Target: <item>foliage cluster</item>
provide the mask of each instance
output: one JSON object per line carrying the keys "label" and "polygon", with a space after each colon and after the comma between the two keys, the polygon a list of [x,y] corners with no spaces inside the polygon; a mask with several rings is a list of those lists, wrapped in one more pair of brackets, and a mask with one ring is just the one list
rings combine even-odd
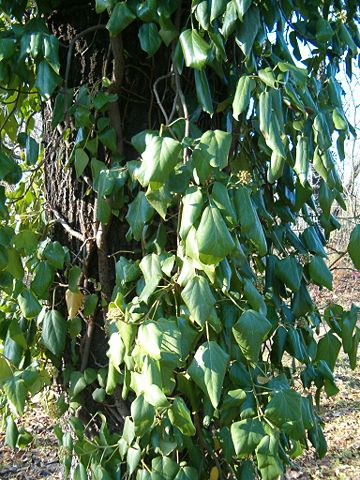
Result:
{"label": "foliage cluster", "polygon": [[[1,403],[8,445],[21,447],[32,439],[15,421],[24,411],[26,400],[40,393],[56,375],[64,390],[55,403],[59,417],[68,411],[72,434],[55,427],[68,476],[74,454],[78,460],[73,479],[111,479],[122,478],[179,480],[204,478],[275,479],[282,475],[290,461],[312,445],[321,457],[327,449],[315,403],[323,390],[330,396],[338,392],[332,373],[341,347],[347,353],[354,369],[360,336],[355,305],[349,312],[334,304],[320,313],[307,290],[310,284],[332,289],[332,274],[326,262],[326,242],[339,224],[331,210],[335,201],[344,209],[343,191],[331,150],[336,137],[337,153],[343,161],[346,135],[355,134],[342,109],[342,90],[336,76],[343,61],[349,76],[360,45],[355,2],[321,0],[207,0],[188,2],[161,0],[97,0],[91,7],[100,17],[66,46],[50,29],[52,18],[62,2],[0,0],[0,275]],[[137,51],[156,62],[168,58],[167,75],[152,82],[163,124],[151,122],[129,139],[124,133],[126,118],[113,122],[113,107],[121,104],[122,64],[128,29],[138,32]],[[52,151],[67,152],[65,169],[73,171],[73,180],[93,202],[97,225],[96,238],[81,233],[47,209],[45,171]],[[120,58],[113,47],[113,74],[70,88],[69,74],[75,40],[100,31],[108,45],[120,44]],[[100,269],[96,277],[87,279],[84,252],[91,241],[100,259],[103,231],[111,242],[111,226],[114,221],[129,225],[128,233],[119,241],[134,248],[114,254],[116,278],[108,299]],[[100,315],[106,332],[106,363],[101,365],[84,356],[84,347],[91,339],[89,327]],[[360,225],[352,233],[348,251],[357,269],[360,265]],[[174,97],[173,109],[160,98],[154,83],[168,78]],[[87,426],[75,415],[90,395],[97,409]],[[78,243],[61,244],[54,236],[52,218]],[[43,116],[42,126],[61,133],[44,146],[37,118]],[[308,224],[300,234],[295,230],[299,217]],[[312,188],[314,175],[321,180],[319,188]],[[110,428],[109,420],[116,418],[119,428]],[[52,119],[46,118],[46,107],[52,111]]]}

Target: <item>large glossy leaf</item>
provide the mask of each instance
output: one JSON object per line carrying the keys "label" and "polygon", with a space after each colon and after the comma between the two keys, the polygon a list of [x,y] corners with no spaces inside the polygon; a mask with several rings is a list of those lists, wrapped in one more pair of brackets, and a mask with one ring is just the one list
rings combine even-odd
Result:
{"label": "large glossy leaf", "polygon": [[32,292],[28,289],[22,291],[18,297],[19,306],[22,314],[25,318],[30,319],[36,317],[40,312],[42,308],[40,304]]}
{"label": "large glossy leaf", "polygon": [[184,56],[186,66],[191,67],[196,69],[200,69],[205,66],[210,48],[207,42],[201,37],[199,33],[195,30],[188,29],[181,33],[179,40],[181,45]]}
{"label": "large glossy leaf", "polygon": [[284,282],[286,286],[294,292],[299,291],[302,275],[302,269],[299,263],[294,256],[288,256],[287,257],[277,262],[275,267],[275,271],[276,275],[280,280]]}
{"label": "large glossy leaf", "polygon": [[250,190],[244,186],[240,186],[235,190],[234,203],[235,208],[241,228],[241,232],[247,236],[255,246],[261,256],[264,256],[267,252],[267,244],[263,229],[256,210],[250,196]]}
{"label": "large glossy leaf", "polygon": [[229,355],[214,341],[209,341],[199,347],[191,364],[188,370],[189,374],[192,379],[208,396],[215,409],[220,402],[222,387],[229,359]]}
{"label": "large glossy leaf", "polygon": [[222,169],[226,167],[228,163],[228,157],[231,145],[231,134],[220,130],[211,130],[206,132],[201,136],[199,145],[194,151],[193,156],[200,156],[202,161],[208,162],[212,167],[216,167]]}
{"label": "large glossy leaf", "polygon": [[190,314],[194,321],[202,327],[208,319],[215,303],[215,299],[212,293],[206,278],[201,276],[194,276],[187,284],[182,293],[182,297],[190,312]]}
{"label": "large glossy leaf", "polygon": [[316,361],[324,360],[333,372],[337,358],[341,345],[340,341],[332,332],[328,332],[323,336],[322,336],[318,344],[317,352],[316,357]]}
{"label": "large glossy leaf", "polygon": [[174,400],[172,405],[168,412],[169,418],[173,425],[179,428],[180,431],[186,436],[191,436],[195,435],[196,431],[195,427],[192,421],[190,412],[187,406],[184,401],[181,397],[176,397]]}
{"label": "large glossy leaf", "polygon": [[131,404],[131,416],[132,416],[135,428],[135,434],[138,436],[142,436],[147,433],[152,426],[155,419],[155,408],[151,405],[145,400],[144,394],[140,394]]}
{"label": "large glossy leaf", "polygon": [[242,352],[247,359],[254,363],[258,362],[262,343],[266,338],[271,328],[271,324],[263,314],[252,310],[246,310],[241,316],[232,329],[234,336]]}
{"label": "large glossy leaf", "polygon": [[301,395],[293,390],[288,389],[286,390],[280,390],[271,395],[271,398],[265,410],[265,416],[275,425],[284,430],[288,433],[295,436],[297,439],[303,437],[305,433],[302,422]]}
{"label": "large glossy leaf", "polygon": [[144,301],[146,303],[150,297],[157,287],[162,277],[161,265],[159,256],[155,254],[151,254],[144,257],[140,263],[140,268],[143,274],[145,282],[145,286],[139,298],[140,301]]}
{"label": "large glossy leaf", "polygon": [[142,155],[142,163],[137,175],[141,184],[144,186],[151,184],[152,189],[160,188],[167,180],[172,173],[174,173],[174,168],[180,159],[179,155],[182,148],[179,142],[171,138],[165,137],[152,137],[145,149]]}
{"label": "large glossy leaf", "polygon": [[284,471],[283,464],[280,458],[279,453],[279,442],[277,438],[273,435],[266,435],[261,441],[256,450],[256,456],[258,464],[259,469],[263,480],[274,480],[278,478],[282,475]]}
{"label": "large glossy leaf", "polygon": [[48,99],[52,95],[56,88],[61,82],[61,79],[53,69],[46,61],[42,61],[38,66],[36,79],[35,86],[38,90],[40,94],[44,99]]}
{"label": "large glossy leaf", "polygon": [[235,227],[236,223],[237,216],[234,208],[231,202],[228,190],[223,184],[219,182],[215,182],[213,185],[212,194],[212,198],[216,206],[220,211],[222,215],[228,224]]}
{"label": "large glossy leaf", "polygon": [[257,34],[260,27],[260,21],[259,8],[252,6],[246,13],[243,17],[243,21],[237,31],[236,36],[236,41],[244,54],[248,58],[251,54],[253,45]]}
{"label": "large glossy leaf", "polygon": [[185,238],[187,234],[190,229],[200,217],[203,207],[204,198],[201,189],[197,187],[190,187],[185,193],[182,198],[183,207],[182,212],[180,228],[180,237]]}
{"label": "large glossy leaf", "polygon": [[43,343],[45,347],[49,350],[55,355],[61,354],[65,347],[66,331],[66,322],[62,314],[58,311],[53,309],[46,313],[43,321],[41,338]]}
{"label": "large glossy leaf", "polygon": [[130,226],[133,236],[135,240],[140,240],[145,224],[150,220],[154,212],[153,208],[150,205],[143,191],[139,191],[135,199],[129,204],[126,219]]}
{"label": "large glossy leaf", "polygon": [[236,120],[238,120],[239,115],[247,111],[250,103],[250,99],[251,93],[255,86],[255,83],[253,79],[247,75],[243,75],[238,81],[233,102],[232,104],[233,110],[233,115]]}
{"label": "large glossy leaf", "polygon": [[9,379],[3,384],[3,389],[8,399],[15,410],[19,415],[22,415],[24,411],[27,392],[26,384],[24,380],[18,376],[14,376]]}
{"label": "large glossy leaf", "polygon": [[[116,5],[112,12],[109,20],[107,24],[107,28],[109,31],[111,36],[115,36],[119,34],[123,30],[136,18],[132,11],[128,7],[126,2],[123,1],[116,4]],[[103,6],[100,6],[100,10],[102,10]]]}
{"label": "large glossy leaf", "polygon": [[214,110],[211,91],[207,76],[205,70],[198,70],[196,69],[194,73],[195,75],[195,83],[197,96],[198,100],[204,111],[210,114],[214,114]]}
{"label": "large glossy leaf", "polygon": [[217,264],[227,256],[234,248],[235,244],[218,208],[214,204],[210,204],[203,212],[199,226],[196,232],[196,237],[200,260],[206,264]]}
{"label": "large glossy leaf", "polygon": [[231,424],[231,435],[235,450],[237,456],[249,455],[254,452],[255,449],[265,435],[265,431],[263,426],[259,419],[250,418]]}
{"label": "large glossy leaf", "polygon": [[141,48],[150,55],[154,55],[159,48],[161,44],[161,38],[157,27],[155,23],[145,23],[140,27],[138,35],[140,42]]}
{"label": "large glossy leaf", "polygon": [[332,291],[332,283],[333,277],[331,272],[327,266],[323,258],[318,256],[314,256],[311,260],[309,266],[309,271],[311,278],[317,285],[325,287]]}

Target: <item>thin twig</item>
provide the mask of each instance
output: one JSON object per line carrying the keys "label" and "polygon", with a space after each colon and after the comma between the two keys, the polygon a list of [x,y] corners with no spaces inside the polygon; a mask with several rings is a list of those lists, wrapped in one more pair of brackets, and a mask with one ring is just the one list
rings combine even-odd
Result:
{"label": "thin twig", "polygon": [[82,242],[85,242],[85,237],[79,232],[73,229],[59,213],[53,207],[49,206],[52,212],[56,219],[56,221],[60,223],[66,232],[68,232],[72,237],[76,238]]}
{"label": "thin twig", "polygon": [[163,80],[175,74],[171,72],[165,75],[158,77],[154,83],[153,87],[153,91],[155,95],[158,105],[165,119],[165,124],[169,126],[169,118],[163,106],[158,93],[157,88],[158,83]]}

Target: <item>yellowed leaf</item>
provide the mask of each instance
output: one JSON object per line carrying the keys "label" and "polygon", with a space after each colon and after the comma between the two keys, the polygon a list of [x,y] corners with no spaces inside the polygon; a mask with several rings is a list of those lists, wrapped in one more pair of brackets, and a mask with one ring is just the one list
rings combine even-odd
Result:
{"label": "yellowed leaf", "polygon": [[83,299],[83,295],[80,291],[75,293],[73,292],[69,289],[67,289],[65,294],[65,298],[68,312],[69,318],[73,318],[76,316],[80,309],[82,304]]}
{"label": "yellowed leaf", "polygon": [[217,467],[215,466],[211,468],[210,475],[209,480],[218,480],[219,476],[219,472]]}

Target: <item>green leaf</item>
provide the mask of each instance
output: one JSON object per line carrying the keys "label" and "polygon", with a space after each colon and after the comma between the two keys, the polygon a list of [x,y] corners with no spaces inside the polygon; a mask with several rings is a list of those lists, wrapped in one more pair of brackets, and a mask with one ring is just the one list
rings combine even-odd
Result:
{"label": "green leaf", "polygon": [[65,347],[66,331],[66,322],[64,318],[60,312],[56,310],[49,310],[45,315],[43,322],[41,339],[45,347],[49,350],[55,355],[59,355],[63,351]]}
{"label": "green leaf", "polygon": [[213,406],[215,409],[219,405],[222,391],[222,387],[229,360],[229,356],[215,341],[210,341],[203,344],[199,347],[191,364],[188,370],[188,372],[193,381],[202,389],[204,393],[208,395]]}
{"label": "green leaf", "polygon": [[228,164],[228,157],[231,145],[231,134],[220,130],[211,130],[206,132],[201,136],[199,144],[193,153],[194,159],[198,155],[200,155],[202,161],[206,161],[213,167],[221,169],[225,168]]}
{"label": "green leaf", "polygon": [[76,174],[76,178],[79,179],[79,178],[83,173],[85,169],[89,162],[89,158],[86,152],[81,148],[77,148],[75,151],[75,162],[74,162]]}
{"label": "green leaf", "polygon": [[61,79],[53,69],[46,61],[42,61],[38,66],[36,79],[35,86],[38,90],[43,99],[45,100],[49,99],[55,90],[57,86],[61,83]]}
{"label": "green leaf", "polygon": [[300,182],[302,186],[306,186],[308,174],[309,164],[309,148],[310,138],[300,135],[299,135],[297,140],[296,153],[296,159],[294,167],[294,170],[298,176]]}
{"label": "green leaf", "polygon": [[271,67],[267,67],[263,69],[260,69],[258,72],[259,77],[265,85],[269,87],[274,88],[276,87],[276,78],[274,73]]}
{"label": "green leaf", "polygon": [[212,293],[206,278],[201,276],[195,276],[188,282],[181,295],[190,312],[191,316],[196,323],[201,326],[204,326],[209,317],[215,303],[215,299]]}
{"label": "green leaf", "polygon": [[314,119],[313,128],[314,133],[315,141],[321,150],[325,151],[332,146],[332,142],[330,133],[328,125],[326,119],[325,115],[323,113],[319,113]]}
{"label": "green leaf", "polygon": [[37,316],[41,312],[42,307],[30,289],[26,289],[21,292],[17,298],[22,315],[26,318],[31,319]]}
{"label": "green leaf", "polygon": [[16,424],[11,416],[8,416],[7,419],[6,423],[6,427],[5,444],[9,446],[14,449],[16,446],[19,434],[18,428],[17,428]]}
{"label": "green leaf", "polygon": [[213,204],[211,203],[203,212],[199,226],[196,232],[196,239],[198,247],[200,261],[206,264],[217,264],[227,256],[234,249],[235,244],[218,208]]}
{"label": "green leaf", "polygon": [[20,255],[18,253],[15,248],[8,248],[7,251],[8,259],[7,270],[15,279],[20,280],[23,278],[24,274],[23,266],[22,264]]}
{"label": "green leaf", "polygon": [[29,135],[28,135],[26,139],[26,141],[25,156],[27,165],[33,165],[37,162],[39,155],[40,150],[39,145],[36,140]]}
{"label": "green leaf", "polygon": [[303,231],[302,235],[302,239],[310,252],[318,255],[322,257],[326,257],[326,253],[321,240],[320,239],[316,229],[312,226],[310,226]]}
{"label": "green leaf", "polygon": [[146,197],[144,192],[140,191],[137,195],[133,202],[130,203],[128,207],[128,212],[126,216],[126,219],[130,226],[134,239],[138,241],[140,240],[142,235],[143,229],[146,223],[152,218],[154,210],[150,205]]}
{"label": "green leaf", "polygon": [[203,110],[211,115],[214,113],[213,103],[212,98],[210,87],[205,70],[195,70],[194,74],[195,78],[195,82],[197,98],[199,103],[202,107]]}
{"label": "green leaf", "polygon": [[135,434],[140,437],[146,434],[151,428],[155,420],[155,408],[146,401],[144,394],[140,394],[131,404],[131,415],[133,419],[135,430]]}
{"label": "green leaf", "polygon": [[196,434],[196,430],[194,425],[192,421],[190,412],[185,402],[181,397],[176,397],[173,402],[172,406],[168,411],[168,415],[171,423],[179,429],[183,435],[188,436],[192,436]]}
{"label": "green leaf", "polygon": [[4,180],[10,184],[15,184],[19,182],[22,176],[21,169],[10,155],[0,150],[0,180]]}
{"label": "green leaf", "polygon": [[272,423],[296,438],[303,438],[305,433],[302,421],[301,397],[299,393],[289,389],[287,390],[280,390],[271,395],[271,399],[265,410],[265,415]]}
{"label": "green leaf", "polygon": [[234,1],[238,15],[240,21],[243,21],[243,18],[245,14],[248,10],[252,3],[252,0],[234,0]]}
{"label": "green leaf", "polygon": [[116,276],[116,283],[122,286],[129,282],[131,282],[137,279],[140,273],[140,270],[137,262],[134,262],[125,258],[121,256],[117,262],[115,266]]}
{"label": "green leaf", "polygon": [[263,257],[267,252],[267,244],[263,229],[256,210],[251,199],[249,187],[241,186],[235,190],[234,203],[235,208],[239,221],[242,233],[248,237],[257,249],[259,254]]}
{"label": "green leaf", "polygon": [[149,203],[160,216],[165,220],[166,220],[167,209],[171,204],[173,200],[173,196],[169,189],[167,183],[165,185],[155,190],[148,189],[146,193],[146,197]]}
{"label": "green leaf", "polygon": [[351,233],[350,238],[349,244],[347,249],[351,259],[356,269],[360,270],[360,224],[355,226]]}
{"label": "green leaf", "polygon": [[239,456],[248,455],[254,452],[255,449],[265,435],[265,431],[263,426],[261,422],[257,419],[251,418],[250,418],[231,424],[231,435],[236,455]]}
{"label": "green leaf", "polygon": [[212,192],[212,198],[215,204],[221,212],[223,216],[229,225],[235,226],[237,222],[236,223],[237,216],[234,208],[232,204],[230,199],[228,190],[222,183],[218,182],[214,182]]}
{"label": "green leaf", "polygon": [[348,123],[344,114],[342,108],[336,107],[333,111],[332,117],[334,124],[336,130],[348,130]]}
{"label": "green leaf", "polygon": [[112,128],[106,128],[106,129],[100,132],[98,136],[99,139],[101,143],[107,147],[111,152],[115,153],[117,150],[117,143],[115,130]]}
{"label": "green leaf", "polygon": [[169,402],[166,397],[166,396],[163,391],[162,391],[158,385],[153,384],[149,386],[147,386],[144,390],[144,396],[146,401],[151,405],[152,405],[157,408],[165,408],[169,407]]}
{"label": "green leaf", "polygon": [[49,289],[53,281],[54,275],[54,269],[45,261],[41,261],[37,266],[35,270],[35,274],[34,279],[31,284],[31,290],[36,294],[38,298],[47,300],[49,293]]}
{"label": "green leaf", "polygon": [[6,380],[13,375],[9,360],[2,354],[0,354],[0,384]]}
{"label": "green leaf", "polygon": [[68,275],[68,284],[69,288],[73,293],[77,293],[79,291],[78,286],[80,278],[82,271],[80,267],[78,266],[74,266],[70,268]]}
{"label": "green leaf", "polygon": [[190,229],[200,217],[202,210],[204,201],[204,197],[202,192],[200,188],[193,186],[186,190],[185,194],[183,195],[182,200],[183,205],[182,212],[180,228],[180,236],[185,239]]}
{"label": "green leaf", "polygon": [[243,21],[239,27],[238,27],[235,39],[238,45],[246,57],[249,57],[252,52],[252,48],[260,26],[260,21],[259,8],[252,6],[246,13],[243,18]]}
{"label": "green leaf", "polygon": [[250,102],[251,93],[255,86],[255,81],[245,74],[238,81],[232,106],[233,110],[233,117],[238,120],[239,115],[247,111],[249,106]]}
{"label": "green leaf", "polygon": [[263,314],[252,310],[246,310],[240,317],[232,329],[235,338],[242,352],[247,359],[253,363],[258,363],[262,342],[266,339],[267,335],[271,329],[271,324]]}
{"label": "green leaf", "polygon": [[28,256],[34,253],[38,245],[38,235],[30,230],[22,230],[14,237],[14,245],[18,251],[22,251]]}
{"label": "green leaf", "polygon": [[127,464],[129,475],[130,477],[136,469],[141,459],[141,455],[142,453],[140,448],[136,448],[130,447],[127,452]]}
{"label": "green leaf", "polygon": [[[126,2],[118,2],[112,12],[109,20],[106,26],[109,31],[111,36],[116,36],[122,31],[136,18],[132,11],[128,7]],[[102,5],[100,9],[102,10]]]}
{"label": "green leaf", "polygon": [[65,253],[63,248],[59,242],[55,241],[56,242],[51,242],[47,244],[43,251],[43,257],[47,260],[49,264],[57,269],[63,269],[64,265],[65,257]]}
{"label": "green leaf", "polygon": [[283,464],[279,456],[279,441],[275,436],[271,435],[266,435],[261,441],[258,446],[256,450],[256,456],[259,469],[263,480],[274,480],[283,474],[284,470]]}
{"label": "green leaf", "polygon": [[244,295],[252,309],[258,311],[263,314],[266,314],[267,308],[263,297],[251,281],[247,279],[244,279]]}
{"label": "green leaf", "polygon": [[170,175],[174,173],[174,169],[180,159],[179,155],[182,148],[180,142],[168,137],[152,137],[145,149],[142,155],[142,163],[137,175],[142,186],[146,186],[150,183],[153,190],[161,187],[166,182]]}
{"label": "green leaf", "polygon": [[3,385],[3,390],[9,401],[19,415],[21,415],[24,413],[25,403],[27,392],[25,381],[19,377],[14,376],[6,381]]}
{"label": "green leaf", "polygon": [[316,361],[324,360],[333,372],[335,366],[336,360],[338,356],[341,345],[340,341],[332,332],[328,332],[321,338],[318,344],[317,352],[316,357]]}
{"label": "green leaf", "polygon": [[295,257],[291,256],[287,256],[287,257],[283,259],[276,262],[275,271],[276,276],[289,288],[294,292],[298,291],[300,287],[302,275],[302,269],[299,263]]}
{"label": "green leaf", "polygon": [[119,332],[113,332],[110,336],[108,343],[109,347],[106,354],[113,366],[118,370],[124,359],[125,351],[125,347]]}
{"label": "green leaf", "polygon": [[198,474],[197,470],[193,467],[187,466],[183,467],[180,467],[180,468],[174,479],[175,480],[198,480]]}
{"label": "green leaf", "polygon": [[90,294],[85,297],[84,302],[83,314],[84,316],[88,316],[93,315],[96,309],[99,299],[97,294]]}
{"label": "green leaf", "polygon": [[183,53],[185,61],[186,67],[191,67],[197,69],[201,69],[205,66],[210,48],[208,44],[199,34],[196,30],[188,29],[181,33],[179,38]]}
{"label": "green leaf", "polygon": [[141,48],[151,56],[154,55],[159,48],[161,44],[161,38],[157,27],[155,23],[145,23],[140,27],[138,35],[140,42]]}
{"label": "green leaf", "polygon": [[154,292],[159,284],[162,277],[161,265],[159,256],[155,254],[151,254],[144,257],[141,261],[139,265],[144,277],[145,282],[145,286],[139,298],[140,301],[147,303],[149,298]]}
{"label": "green leaf", "polygon": [[86,387],[87,383],[82,372],[76,371],[72,371],[70,376],[70,380],[69,391],[70,397],[75,397],[81,393]]}
{"label": "green leaf", "polygon": [[97,15],[105,11],[106,9],[111,8],[111,7],[113,4],[113,0],[96,0],[96,4],[95,6]]}
{"label": "green leaf", "polygon": [[16,51],[16,41],[15,39],[7,38],[1,38],[0,58],[0,62],[4,60],[10,59],[15,53]]}
{"label": "green leaf", "polygon": [[318,256],[314,256],[311,260],[309,266],[309,271],[311,278],[317,285],[326,287],[327,289],[332,290],[332,285],[333,277],[331,272],[322,258]]}

